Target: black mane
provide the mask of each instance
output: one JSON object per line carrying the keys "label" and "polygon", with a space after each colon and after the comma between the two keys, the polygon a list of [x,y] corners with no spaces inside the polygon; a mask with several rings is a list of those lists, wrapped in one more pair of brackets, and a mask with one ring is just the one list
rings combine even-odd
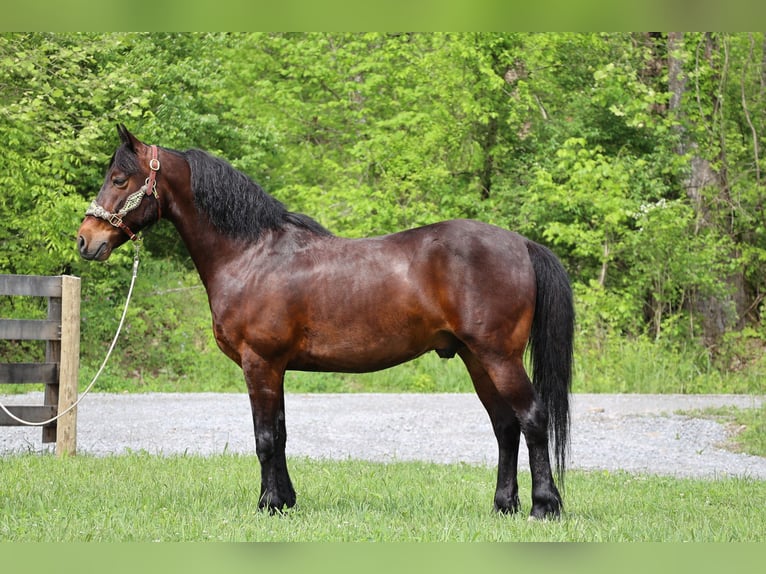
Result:
{"label": "black mane", "polygon": [[288,211],[283,204],[263,191],[259,185],[225,161],[200,150],[192,149],[183,153],[191,172],[191,185],[196,207],[207,215],[214,227],[223,233],[233,237],[256,240],[264,230],[281,230],[287,225],[294,225],[321,235],[332,234],[317,222],[308,216]]}

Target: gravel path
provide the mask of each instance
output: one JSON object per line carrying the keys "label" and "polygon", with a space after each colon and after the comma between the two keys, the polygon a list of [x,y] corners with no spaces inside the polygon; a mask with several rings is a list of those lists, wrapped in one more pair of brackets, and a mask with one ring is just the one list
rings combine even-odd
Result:
{"label": "gravel path", "polygon": [[[487,415],[474,394],[287,394],[286,401],[288,456],[337,459],[364,459],[377,461],[420,460],[448,463],[457,462],[492,465],[496,464],[496,446]],[[572,399],[572,434],[570,468],[620,470],[678,476],[717,477],[736,475],[766,479],[766,458],[733,453],[719,447],[727,438],[727,428],[714,421],[679,415],[675,412],[717,406],[758,407],[765,397],[723,395],[597,395],[575,394]],[[85,398],[78,409],[78,452],[96,455],[118,454],[131,450],[168,455],[185,453],[206,454],[230,452],[255,454],[249,402],[245,394],[92,394]],[[41,445],[39,429],[0,427],[0,454],[49,451],[53,445]],[[4,404],[42,404],[41,392],[0,398]],[[527,452],[522,444],[519,467],[528,468]]]}

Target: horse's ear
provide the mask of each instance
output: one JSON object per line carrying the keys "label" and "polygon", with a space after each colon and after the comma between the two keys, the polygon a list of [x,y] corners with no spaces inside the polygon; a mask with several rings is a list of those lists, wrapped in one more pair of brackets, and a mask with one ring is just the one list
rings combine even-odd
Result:
{"label": "horse's ear", "polygon": [[131,134],[124,124],[118,124],[117,129],[120,139],[128,148],[135,152],[137,151],[137,144],[142,144],[132,133]]}

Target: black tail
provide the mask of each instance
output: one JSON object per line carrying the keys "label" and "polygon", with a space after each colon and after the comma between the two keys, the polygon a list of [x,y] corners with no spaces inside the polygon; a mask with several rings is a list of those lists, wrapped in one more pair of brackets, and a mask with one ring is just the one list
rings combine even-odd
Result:
{"label": "black tail", "polygon": [[559,483],[563,482],[567,454],[570,423],[569,414],[569,394],[572,376],[574,325],[575,318],[572,293],[568,275],[558,259],[548,248],[528,240],[527,247],[536,276],[536,306],[529,343],[532,359],[533,383],[547,412],[548,418],[548,433],[552,441]]}

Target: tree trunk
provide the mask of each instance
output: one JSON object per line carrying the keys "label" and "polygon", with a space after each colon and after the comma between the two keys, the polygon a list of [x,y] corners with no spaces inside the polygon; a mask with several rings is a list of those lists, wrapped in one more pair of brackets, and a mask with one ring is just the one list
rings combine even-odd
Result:
{"label": "tree trunk", "polygon": [[[721,172],[715,169],[711,160],[703,156],[698,143],[684,125],[688,118],[684,108],[684,96],[690,89],[683,68],[683,61],[680,56],[684,40],[683,33],[670,32],[668,36],[668,86],[670,94],[669,111],[680,120],[677,130],[679,136],[678,153],[689,157],[688,175],[683,184],[687,196],[696,213],[696,233],[713,229],[726,235],[730,231],[723,228],[720,211],[712,209],[710,205],[731,205],[725,167],[726,163],[725,150],[722,140],[716,141],[719,156],[715,158],[722,167]],[[707,346],[714,347],[728,329],[742,327],[742,319],[747,305],[747,299],[743,272],[739,271],[721,279],[727,286],[728,294],[701,294],[690,301],[692,311],[700,316],[703,330],[703,340]],[[712,55],[721,48],[712,34],[706,34],[698,51],[699,65],[714,66]],[[720,108],[724,104],[716,94],[713,98],[713,106],[706,116],[697,120],[706,122],[710,131],[715,132],[724,128],[716,125]],[[729,253],[730,259],[736,259],[737,253]]]}
{"label": "tree trunk", "polygon": [[498,132],[497,118],[493,116],[489,119],[482,144],[482,149],[484,156],[483,166],[480,175],[480,196],[482,200],[488,199],[491,195],[492,180],[494,173],[494,158],[495,148],[497,141],[497,130]]}

